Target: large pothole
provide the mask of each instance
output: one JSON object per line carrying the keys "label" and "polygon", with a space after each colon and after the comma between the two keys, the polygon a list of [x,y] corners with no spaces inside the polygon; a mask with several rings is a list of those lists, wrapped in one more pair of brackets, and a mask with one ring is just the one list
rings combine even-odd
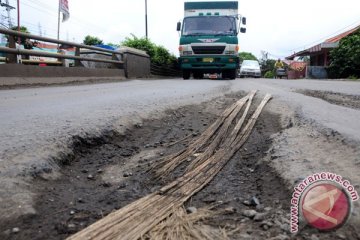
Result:
{"label": "large pothole", "polygon": [[[225,96],[203,104],[187,106],[166,112],[166,117],[159,119],[147,119],[141,124],[137,124],[123,134],[111,134],[105,138],[92,141],[79,141],[75,148],[76,156],[61,160],[61,177],[55,180],[49,180],[37,175],[31,183],[32,191],[37,193],[36,204],[36,214],[28,215],[8,222],[0,228],[0,239],[63,239],[93,223],[108,214],[161,187],[165,182],[154,181],[149,169],[154,161],[179,150],[211,124],[226,107],[245,94],[239,93]],[[263,159],[272,143],[270,136],[282,130],[279,121],[279,116],[264,109],[247,143],[242,148],[210,183],[187,202],[184,206],[198,208],[214,204],[221,208],[230,210],[203,221],[214,228],[237,229],[230,237],[234,239],[286,239],[290,237],[289,228],[289,206],[291,193],[287,190],[278,175]],[[298,239],[309,239],[319,232],[313,229],[306,228],[298,235]],[[245,216],[248,210],[255,210],[259,218]],[[335,234],[327,233],[321,239],[334,239]],[[173,176],[164,181],[169,181]]]}

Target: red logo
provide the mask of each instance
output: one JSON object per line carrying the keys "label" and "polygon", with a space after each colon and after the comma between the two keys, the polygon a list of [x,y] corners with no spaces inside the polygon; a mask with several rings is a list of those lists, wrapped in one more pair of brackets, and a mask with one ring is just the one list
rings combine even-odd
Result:
{"label": "red logo", "polygon": [[303,215],[308,224],[318,229],[323,230],[330,230],[339,227],[345,223],[349,216],[350,210],[351,209],[348,195],[340,188],[333,184],[329,183],[323,183],[310,187],[310,188],[303,197],[301,204]]}

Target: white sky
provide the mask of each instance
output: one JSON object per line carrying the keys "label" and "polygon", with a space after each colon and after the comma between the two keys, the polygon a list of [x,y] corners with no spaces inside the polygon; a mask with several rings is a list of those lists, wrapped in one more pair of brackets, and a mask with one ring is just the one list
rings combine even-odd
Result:
{"label": "white sky", "polygon": [[[240,51],[250,52],[259,57],[261,50],[269,52],[271,57],[275,58],[288,56],[295,51],[299,51],[316,44],[343,31],[360,24],[360,0],[354,0],[304,0],[300,1],[286,0],[239,0],[239,13],[247,17],[247,34],[239,34]],[[132,33],[139,37],[145,36],[145,0],[69,0],[70,19],[61,25],[60,39],[81,42],[86,35],[97,36],[105,42],[119,43]],[[178,55],[178,48],[179,36],[176,30],[176,23],[183,18],[183,8],[184,0],[148,0],[148,24],[149,38],[154,42],[168,48],[173,54]],[[21,20],[21,25],[25,25],[34,34],[39,34],[39,24],[44,36],[56,38],[57,34],[57,16],[58,0],[20,0]],[[13,23],[17,24],[16,10],[12,10]],[[10,4],[16,7],[16,0],[9,0]],[[4,8],[0,8],[0,14],[6,14]]]}

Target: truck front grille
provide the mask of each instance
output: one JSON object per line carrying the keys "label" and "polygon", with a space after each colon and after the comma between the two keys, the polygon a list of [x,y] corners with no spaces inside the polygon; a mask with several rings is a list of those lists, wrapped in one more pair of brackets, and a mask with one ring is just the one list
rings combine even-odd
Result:
{"label": "truck front grille", "polygon": [[192,46],[192,51],[193,49],[194,54],[222,54],[224,52],[225,46]]}

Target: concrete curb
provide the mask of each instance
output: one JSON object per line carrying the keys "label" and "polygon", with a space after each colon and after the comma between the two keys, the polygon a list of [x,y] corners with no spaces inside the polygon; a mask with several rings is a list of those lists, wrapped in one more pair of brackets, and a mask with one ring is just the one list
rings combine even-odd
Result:
{"label": "concrete curb", "polygon": [[5,78],[0,76],[0,89],[8,89],[21,88],[41,86],[56,86],[76,84],[77,85],[81,84],[98,83],[113,82],[126,81],[127,79],[121,75],[117,77],[44,77],[40,78],[28,77],[9,77]]}

